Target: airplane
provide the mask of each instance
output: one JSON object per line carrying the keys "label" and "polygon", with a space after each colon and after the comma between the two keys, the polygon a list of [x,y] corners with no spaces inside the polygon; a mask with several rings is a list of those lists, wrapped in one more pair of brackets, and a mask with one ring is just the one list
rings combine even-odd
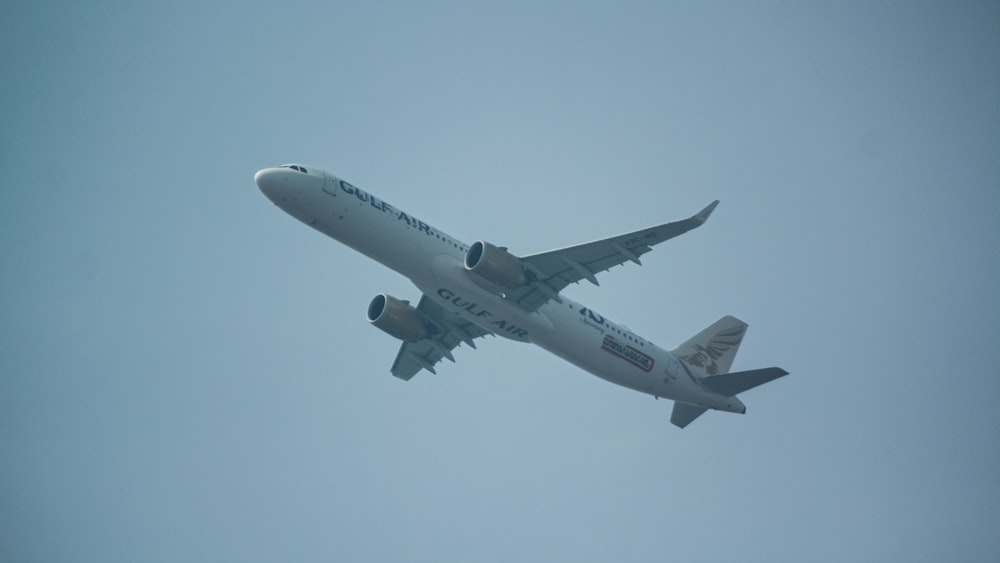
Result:
{"label": "airplane", "polygon": [[436,373],[435,367],[443,358],[455,363],[454,349],[463,344],[476,349],[475,339],[491,335],[536,345],[598,377],[633,390],[674,401],[670,422],[682,429],[709,409],[745,415],[746,409],[738,394],[788,374],[779,367],[729,372],[748,325],[732,316],[725,316],[670,352],[560,293],[566,286],[586,280],[598,286],[596,275],[629,261],[641,266],[640,257],[658,244],[704,224],[718,204],[717,199],[692,217],[596,241],[526,256],[515,256],[506,248],[481,240],[468,244],[338,177],[308,165],[290,164],[259,170],[253,179],[263,194],[290,216],[407,277],[422,294],[417,305],[381,292],[368,303],[367,318],[371,324],[402,342],[390,370],[396,378],[408,381],[421,370]]}

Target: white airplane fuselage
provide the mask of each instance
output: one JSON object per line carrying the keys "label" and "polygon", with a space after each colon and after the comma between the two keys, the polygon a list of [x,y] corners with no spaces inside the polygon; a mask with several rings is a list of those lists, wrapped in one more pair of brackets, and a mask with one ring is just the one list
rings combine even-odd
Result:
{"label": "white airplane fuselage", "polygon": [[424,295],[449,311],[493,334],[515,341],[532,343],[605,380],[640,392],[729,412],[745,413],[744,404],[734,396],[724,396],[705,389],[674,353],[659,347],[592,310],[560,294],[530,313],[506,299],[501,291],[491,290],[474,280],[464,264],[468,245],[432,226],[420,217],[411,215],[381,199],[332,175],[315,169],[279,167],[260,170],[255,179],[266,196],[283,210],[305,224],[394,270],[412,281]]}

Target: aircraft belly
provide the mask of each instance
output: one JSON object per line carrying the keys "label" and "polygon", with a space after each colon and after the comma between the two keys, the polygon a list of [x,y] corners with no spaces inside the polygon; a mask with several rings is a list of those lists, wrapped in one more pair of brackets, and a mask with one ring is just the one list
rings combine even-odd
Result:
{"label": "aircraft belly", "polygon": [[424,294],[449,311],[495,335],[521,342],[533,342],[538,336],[553,330],[551,321],[538,312],[529,312],[476,284],[470,277],[460,256],[441,253],[431,259],[430,275],[410,278]]}
{"label": "aircraft belly", "polygon": [[608,331],[582,321],[583,317],[578,313],[580,306],[574,303],[561,304],[549,303],[540,310],[553,320],[556,329],[535,340],[536,344],[595,376],[621,386],[658,397],[679,398],[690,394],[689,386],[668,371],[667,353],[650,343],[630,345],[622,342]]}
{"label": "aircraft belly", "polygon": [[309,225],[330,237],[410,278],[426,274],[428,259],[421,244],[422,240],[406,232],[407,228],[397,222],[382,216],[365,213],[365,209],[354,209],[350,205],[344,206],[337,200],[328,196],[318,202],[314,212],[319,219]]}
{"label": "aircraft belly", "polygon": [[447,310],[497,336],[521,342],[533,342],[536,335],[551,330],[551,323],[536,313],[528,313],[514,309],[500,298],[457,284],[438,284],[430,286],[418,283],[418,287],[424,294]]}

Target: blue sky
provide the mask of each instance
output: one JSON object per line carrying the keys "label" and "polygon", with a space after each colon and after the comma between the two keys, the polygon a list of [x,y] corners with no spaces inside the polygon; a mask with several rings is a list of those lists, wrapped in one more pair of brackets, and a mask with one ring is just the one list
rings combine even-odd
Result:
{"label": "blue sky", "polygon": [[[1000,332],[1000,9],[991,2],[541,3],[179,3],[163,5],[40,2],[9,7],[0,23],[0,342],[0,559],[7,561],[441,561],[996,560],[1000,555],[1000,397],[995,348]],[[565,293],[669,349],[728,313],[751,324],[734,369],[781,365],[793,375],[745,394],[746,416],[709,413],[682,432],[669,424],[670,404],[608,384],[534,347],[497,339],[455,352],[458,363],[402,383],[387,373],[399,344],[364,321],[366,303],[379,292],[417,299],[410,282],[291,219],[270,203],[251,181],[257,168],[298,161],[328,170],[468,242],[484,239],[526,255],[688,216],[716,198],[723,201],[708,224],[601,278],[602,287],[571,286]]]}

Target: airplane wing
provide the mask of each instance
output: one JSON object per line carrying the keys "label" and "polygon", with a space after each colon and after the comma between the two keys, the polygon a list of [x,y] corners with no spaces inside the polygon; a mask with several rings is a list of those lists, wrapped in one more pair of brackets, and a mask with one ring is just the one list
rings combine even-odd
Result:
{"label": "airplane wing", "polygon": [[416,309],[428,324],[430,336],[416,342],[403,342],[392,366],[391,373],[402,380],[409,380],[423,368],[435,374],[434,366],[443,358],[455,361],[451,351],[463,342],[475,349],[474,339],[490,333],[454,314],[449,312],[423,295]]}
{"label": "airplane wing", "polygon": [[507,299],[512,300],[528,311],[533,311],[552,298],[559,301],[558,293],[567,286],[585,279],[598,286],[596,275],[613,267],[631,261],[640,265],[639,256],[650,251],[652,246],[682,234],[703,224],[718,204],[717,199],[691,218],[664,224],[601,240],[523,257],[521,261],[528,271],[529,282],[506,292]]}

